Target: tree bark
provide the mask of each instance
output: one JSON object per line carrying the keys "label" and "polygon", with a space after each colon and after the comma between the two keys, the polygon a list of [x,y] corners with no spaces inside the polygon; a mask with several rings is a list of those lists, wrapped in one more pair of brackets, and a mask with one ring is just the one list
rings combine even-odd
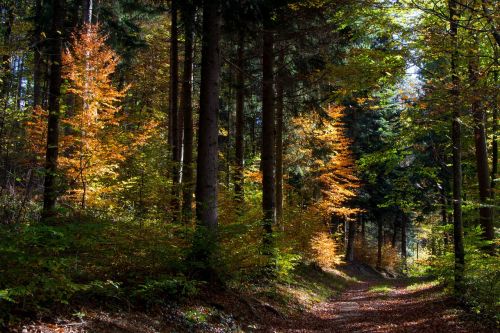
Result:
{"label": "tree bark", "polygon": [[[284,94],[283,79],[279,76],[276,81],[276,88],[277,92],[276,99],[276,218],[278,223],[281,224],[283,216],[283,122],[284,100]],[[279,53],[278,62],[278,67],[283,69],[284,63],[284,49],[281,49]]]}
{"label": "tree bark", "polygon": [[356,224],[354,220],[350,220],[347,222],[348,228],[347,236],[346,257],[346,261],[350,262],[354,261],[354,242],[355,236]]}
{"label": "tree bark", "polygon": [[181,104],[180,108],[183,115],[184,149],[183,150],[183,170],[182,195],[183,199],[182,206],[183,218],[184,222],[189,222],[192,217],[193,180],[193,119],[192,96],[193,57],[194,27],[194,7],[190,4],[185,4],[183,11],[183,19],[185,30],[184,59],[181,98]]}
{"label": "tree bark", "polygon": [[36,0],[35,7],[35,20],[34,24],[35,28],[33,38],[34,48],[33,81],[34,86],[33,95],[33,104],[34,108],[41,107],[41,100],[42,61],[41,52],[42,42],[41,38],[42,28],[42,0]]}
{"label": "tree bark", "polygon": [[196,212],[198,223],[206,227],[212,234],[216,234],[218,223],[217,205],[218,155],[218,126],[220,59],[220,36],[221,24],[220,1],[213,1],[205,1],[203,5],[203,27],[200,102],[200,110],[198,136],[197,176],[196,191]]}
{"label": "tree bark", "polygon": [[273,227],[276,220],[275,187],[275,117],[274,100],[273,73],[274,53],[273,55],[274,39],[273,32],[270,28],[270,17],[264,20],[263,43],[263,57],[262,62],[263,66],[262,115],[262,143],[261,147],[262,183],[263,196],[262,205],[264,216],[263,226],[264,230],[264,246],[267,252],[272,245],[272,239]]}
{"label": "tree bark", "polygon": [[401,257],[403,261],[404,268],[406,268],[407,250],[407,227],[409,220],[408,215],[404,213],[402,214],[401,225]]}
{"label": "tree bark", "polygon": [[364,247],[366,240],[365,231],[366,227],[365,229],[366,220],[363,214],[362,213],[360,217],[361,225],[361,242]]}
{"label": "tree bark", "polygon": [[[495,181],[497,176],[498,168],[498,142],[497,138],[498,128],[498,120],[499,98],[498,89],[496,89],[493,98],[493,112],[492,116],[493,120],[492,129],[492,157],[491,180],[490,186],[491,190],[491,199],[494,203],[495,193]],[[493,74],[494,76],[494,83],[495,87],[498,86],[498,72],[496,69]],[[493,209],[492,214],[492,220],[495,221],[495,209]],[[498,47],[495,52],[498,66]]]}
{"label": "tree bark", "polygon": [[[398,216],[396,215],[393,221],[393,236],[392,234],[391,244],[392,248],[395,248],[396,246],[397,237],[398,231],[397,233],[398,225]],[[402,212],[400,216],[404,215],[403,214]]]}
{"label": "tree bark", "polygon": [[381,217],[377,217],[377,225],[378,229],[377,234],[377,259],[376,268],[378,269],[382,268],[382,257],[383,237],[383,221]]}
{"label": "tree bark", "polygon": [[49,49],[50,63],[48,109],[49,113],[48,120],[45,170],[44,191],[44,196],[42,218],[47,219],[54,215],[55,211],[55,206],[58,194],[57,181],[58,156],[59,150],[59,127],[60,109],[61,67],[62,49],[65,9],[65,0],[52,0],[52,10],[51,17],[52,22],[50,34],[50,45]]}
{"label": "tree bark", "polygon": [[[490,241],[494,241],[494,232],[492,216],[492,210],[490,204],[491,193],[487,146],[485,125],[486,117],[484,108],[478,95],[479,91],[478,83],[479,79],[479,60],[477,55],[472,55],[469,60],[469,82],[472,88],[471,95],[471,109],[474,121],[474,135],[476,166],[476,171],[478,179],[480,203],[479,213],[480,217],[480,224],[483,230],[483,238]],[[487,247],[488,252],[493,252],[493,245]],[[475,35],[475,48],[477,51],[477,38]]]}
{"label": "tree bark", "polygon": [[244,201],[244,83],[245,85],[244,78],[244,32],[240,29],[238,38],[237,61],[237,71],[236,110],[235,133],[235,194],[236,200],[240,203]]}
{"label": "tree bark", "polygon": [[450,69],[452,77],[452,88],[450,92],[451,105],[453,109],[452,118],[452,131],[451,135],[452,141],[452,162],[453,184],[453,204],[454,236],[455,268],[454,272],[455,284],[455,292],[460,293],[463,289],[463,277],[465,265],[463,235],[462,208],[462,194],[461,133],[460,106],[456,103],[459,96],[459,92],[458,59],[458,42],[457,38],[458,28],[458,17],[457,4],[455,0],[448,0],[449,11],[450,35],[452,42],[452,47],[450,63]]}
{"label": "tree bark", "polygon": [[[7,111],[9,104],[9,99],[12,81],[11,64],[11,53],[7,48],[2,56],[0,65],[3,73],[1,78],[3,82],[1,83],[0,98],[4,99],[1,112],[0,110],[0,158],[4,163],[0,165],[1,169],[0,180],[0,193],[7,186],[9,173],[8,160],[9,151],[7,143],[6,133]],[[9,45],[14,21],[14,15],[13,8],[6,6],[5,17],[6,15],[5,30],[3,36],[3,43],[7,46]]]}
{"label": "tree bark", "polygon": [[[441,222],[442,226],[446,226],[448,224],[447,215],[447,210],[448,204],[447,202],[446,191],[443,183],[440,192],[441,216]],[[444,232],[443,236],[443,240],[445,248],[445,250],[448,244],[448,236],[447,232]]]}
{"label": "tree bark", "polygon": [[180,175],[179,170],[180,158],[179,160],[180,144],[179,140],[178,105],[178,90],[179,82],[178,69],[179,65],[178,58],[178,35],[177,12],[178,0],[171,0],[171,18],[170,41],[170,58],[169,103],[169,140],[171,144],[172,154],[172,178],[171,201],[170,206],[172,211],[172,215],[175,219],[177,215],[179,206],[178,190],[179,178]]}

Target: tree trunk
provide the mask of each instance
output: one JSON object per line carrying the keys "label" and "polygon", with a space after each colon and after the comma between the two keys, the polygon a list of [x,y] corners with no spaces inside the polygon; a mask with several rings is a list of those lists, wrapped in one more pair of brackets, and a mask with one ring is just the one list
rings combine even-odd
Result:
{"label": "tree trunk", "polygon": [[235,141],[235,193],[236,200],[239,202],[244,202],[244,82],[244,58],[243,60],[244,52],[244,32],[240,29],[238,38],[237,61],[237,76],[236,105]]}
{"label": "tree trunk", "polygon": [[50,63],[49,89],[48,106],[49,115],[48,118],[46,156],[45,170],[44,195],[42,218],[45,219],[54,215],[55,206],[58,194],[57,181],[57,174],[59,146],[59,125],[60,109],[61,67],[62,49],[65,9],[65,0],[52,0],[52,11],[51,15],[52,19],[52,23],[50,35],[50,45],[49,49]]}
{"label": "tree trunk", "polygon": [[408,215],[404,213],[403,213],[401,221],[401,256],[403,263],[404,268],[406,268],[407,250],[407,227],[409,220]]}
{"label": "tree trunk", "polygon": [[91,21],[91,13],[93,5],[92,0],[82,0],[82,4],[81,2],[82,8],[82,17],[81,19],[83,24],[90,23]]}
{"label": "tree trunk", "polygon": [[[7,119],[6,120],[9,103],[9,98],[12,80],[11,65],[11,56],[10,51],[7,47],[5,51],[2,55],[0,67],[3,73],[1,80],[1,85],[0,98],[3,98],[4,100],[0,114],[0,159],[4,160],[3,165],[0,165],[1,169],[0,180],[0,193],[7,186],[9,173],[8,160],[9,151],[7,143],[6,125]],[[3,36],[4,42],[3,40],[4,45],[9,46],[14,20],[14,15],[13,8],[6,6],[6,14],[5,30]]]}
{"label": "tree trunk", "polygon": [[[276,81],[277,85],[276,106],[276,214],[277,220],[281,225],[283,214],[283,122],[284,100],[284,95],[283,78],[278,77]],[[279,68],[283,68],[284,64],[284,48],[279,51],[278,66]]]}
{"label": "tree trunk", "polygon": [[[398,216],[396,215],[393,221],[393,233],[391,241],[391,244],[392,248],[396,248],[397,237],[398,221]],[[401,217],[403,214],[404,213],[401,213]]]}
{"label": "tree trunk", "polygon": [[[498,168],[498,142],[497,138],[498,128],[498,119],[499,99],[498,88],[493,95],[493,113],[492,117],[493,121],[492,128],[492,158],[491,181],[490,185],[491,193],[491,199],[494,203],[495,193],[495,181],[497,176]],[[496,69],[493,74],[494,84],[496,86],[498,86],[498,72]],[[497,61],[497,66],[499,65],[498,62],[499,55],[498,52],[498,47],[495,52]],[[492,220],[495,221],[495,208],[492,211]]]}
{"label": "tree trunk", "polygon": [[452,76],[452,88],[450,94],[453,111],[452,118],[452,131],[451,135],[452,141],[452,162],[453,184],[453,204],[454,236],[455,268],[454,274],[455,282],[455,290],[457,293],[462,291],[463,287],[463,276],[465,265],[463,235],[462,208],[462,182],[461,149],[461,132],[460,107],[457,102],[459,95],[458,56],[458,43],[457,39],[458,25],[458,18],[457,4],[455,0],[448,0],[450,19],[450,34],[452,41],[452,49],[450,65],[450,69]]}
{"label": "tree trunk", "polygon": [[360,217],[361,221],[361,241],[364,246],[365,243],[365,229],[366,221],[364,216],[363,213]]}
{"label": "tree trunk", "polygon": [[[444,185],[445,184],[442,184],[442,188],[440,190],[440,194],[441,214],[441,225],[446,226],[448,222],[447,219],[447,209],[448,205],[447,201],[446,192]],[[445,250],[448,244],[448,236],[447,232],[444,232],[443,236],[443,240],[445,248]]]}
{"label": "tree trunk", "polygon": [[213,1],[205,1],[203,5],[203,27],[200,102],[200,110],[198,136],[197,174],[196,193],[196,212],[198,223],[206,227],[211,234],[216,235],[218,223],[217,206],[218,140],[219,85],[220,67],[220,36],[221,24],[220,1]]}
{"label": "tree trunk", "polygon": [[377,220],[378,225],[377,240],[377,259],[376,268],[378,269],[382,268],[382,257],[383,237],[383,221],[381,217],[378,217]]}
{"label": "tree trunk", "polygon": [[41,106],[41,87],[42,65],[41,50],[42,16],[42,0],[36,0],[35,7],[35,13],[34,24],[35,26],[33,38],[34,46],[33,83],[34,87],[33,94],[33,104],[34,108]]}
{"label": "tree trunk", "polygon": [[[489,201],[491,197],[490,178],[489,172],[488,157],[485,124],[486,117],[484,108],[478,95],[479,67],[479,59],[475,54],[469,60],[469,80],[472,90],[472,96],[471,109],[474,120],[474,135],[476,166],[476,170],[478,179],[480,203],[479,213],[480,217],[480,224],[483,230],[483,238],[490,241],[494,241],[494,232],[492,216],[492,210]],[[493,252],[493,245],[487,247],[488,252]],[[475,40],[475,49],[477,52],[477,36],[474,36]]]}
{"label": "tree trunk", "polygon": [[179,160],[180,144],[179,139],[178,106],[178,88],[179,84],[178,69],[178,36],[177,13],[177,0],[171,0],[171,19],[170,42],[170,75],[169,88],[170,92],[169,105],[169,140],[171,144],[172,154],[172,180],[171,201],[170,205],[173,218],[175,219],[177,215],[179,207],[178,189],[179,179],[179,166],[180,162]]}
{"label": "tree trunk", "polygon": [[264,217],[263,225],[265,234],[264,237],[264,243],[265,251],[269,251],[272,244],[272,235],[276,217],[275,211],[276,207],[275,202],[275,142],[275,114],[274,105],[273,66],[274,58],[273,49],[274,39],[273,32],[270,28],[270,18],[264,19],[263,44],[263,64],[262,129],[261,162],[263,175],[262,180],[263,197],[262,202]]}
{"label": "tree trunk", "polygon": [[192,215],[193,181],[194,174],[193,173],[193,120],[192,97],[193,56],[194,28],[194,10],[193,6],[186,3],[183,12],[183,20],[185,28],[184,60],[181,99],[181,111],[183,115],[184,148],[183,151],[183,180],[182,184],[183,194],[183,201],[182,205],[183,217],[184,222],[190,222]]}
{"label": "tree trunk", "polygon": [[348,227],[347,236],[346,257],[346,261],[350,262],[354,261],[354,244],[355,236],[356,224],[354,220],[349,220],[347,223]]}

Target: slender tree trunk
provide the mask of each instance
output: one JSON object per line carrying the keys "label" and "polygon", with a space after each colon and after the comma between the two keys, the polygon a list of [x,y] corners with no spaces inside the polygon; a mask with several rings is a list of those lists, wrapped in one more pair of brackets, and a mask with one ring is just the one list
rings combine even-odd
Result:
{"label": "slender tree trunk", "polygon": [[[498,111],[500,102],[499,97],[498,89],[496,89],[493,98],[493,112],[492,116],[493,120],[492,129],[492,158],[491,181],[490,185],[491,191],[491,199],[494,203],[495,193],[495,181],[497,176],[498,168],[498,142],[497,138],[498,128]],[[498,87],[498,72],[497,70],[493,72],[494,78],[494,85]],[[497,47],[495,52],[498,66],[498,57],[499,59],[498,51]],[[493,209],[492,214],[492,220],[495,221],[495,209]]]}
{"label": "slender tree trunk", "polygon": [[240,29],[238,37],[237,62],[237,76],[236,105],[235,139],[235,197],[238,202],[244,202],[244,87],[244,58],[243,60],[244,52],[244,32]]}
{"label": "slender tree trunk", "polygon": [[34,57],[33,82],[34,86],[33,95],[33,104],[34,108],[41,106],[41,87],[42,65],[41,49],[42,47],[41,43],[42,23],[42,0],[36,0],[35,7],[35,26],[33,39],[34,45]]}
{"label": "slender tree trunk", "polygon": [[361,224],[361,242],[364,247],[366,241],[365,230],[366,229],[365,226],[366,222],[364,216],[362,215],[360,216]]}
{"label": "slender tree trunk", "polygon": [[82,15],[81,19],[83,24],[89,23],[90,22],[89,17],[92,15],[89,15],[89,14],[91,10],[91,0],[82,0],[81,4],[82,8]]}
{"label": "slender tree trunk", "polygon": [[[8,150],[6,128],[6,120],[12,78],[11,67],[11,56],[10,52],[7,48],[2,55],[0,67],[1,67],[3,74],[1,78],[2,79],[0,97],[4,99],[2,107],[0,111],[0,158],[4,161],[3,165],[0,165],[1,169],[0,180],[0,193],[7,186],[9,169],[8,166]],[[6,10],[5,15],[6,15],[5,30],[3,36],[3,44],[9,46],[12,30],[12,26],[14,22],[14,14],[13,10],[10,6],[6,6]]]}
{"label": "slender tree trunk", "polygon": [[179,84],[178,69],[179,65],[178,58],[178,35],[177,12],[178,0],[171,0],[171,18],[170,41],[170,56],[169,107],[169,141],[171,145],[172,161],[172,179],[171,200],[170,205],[172,212],[173,219],[176,219],[179,207],[179,195],[178,191],[179,177],[179,150],[180,152],[178,113],[178,88]]}
{"label": "slender tree trunk", "polygon": [[252,116],[251,121],[250,128],[251,126],[251,150],[252,156],[255,156],[257,152],[257,143],[256,124],[256,115]]}
{"label": "slender tree trunk", "polygon": [[345,256],[346,261],[350,262],[354,261],[354,243],[356,227],[356,224],[354,220],[349,220],[347,223],[348,226],[347,235],[346,258]]}
{"label": "slender tree trunk", "polygon": [[377,236],[377,259],[376,268],[378,269],[382,268],[382,257],[383,237],[383,221],[381,217],[380,217],[378,218],[377,219],[377,225],[378,229]]}
{"label": "slender tree trunk", "polygon": [[[479,60],[475,53],[469,60],[469,81],[472,88],[472,97],[471,109],[474,120],[474,136],[476,163],[476,170],[478,179],[480,202],[480,224],[483,230],[483,238],[490,241],[494,241],[494,232],[492,216],[492,210],[490,204],[491,193],[486,134],[485,124],[486,120],[486,116],[484,108],[478,95],[479,91]],[[475,40],[475,50],[477,50],[478,43],[477,36],[474,36]],[[493,250],[493,244],[486,249],[491,253]]]}
{"label": "slender tree trunk", "polygon": [[[441,189],[440,192],[441,216],[441,222],[443,226],[447,225],[448,222],[447,217],[447,210],[448,204],[447,202],[446,191],[443,184]],[[448,243],[448,236],[447,232],[444,232],[443,237],[444,244],[445,248],[447,247]]]}
{"label": "slender tree trunk", "polygon": [[169,118],[168,138],[168,142],[172,149],[172,156],[175,157],[174,152],[177,134],[176,130],[177,128],[177,120],[178,112],[177,105],[178,99],[178,36],[177,13],[177,0],[171,0],[171,16],[170,39],[170,61],[169,94],[169,110],[168,114]]}
{"label": "slender tree trunk", "polygon": [[270,28],[270,18],[265,19],[263,35],[263,75],[262,130],[261,161],[263,177],[262,182],[263,197],[262,202],[264,217],[263,225],[265,234],[264,237],[264,243],[265,251],[269,251],[272,244],[272,240],[273,226],[276,220],[275,187],[275,117],[274,100],[273,73],[274,53],[273,55],[274,39],[273,32]]}
{"label": "slender tree trunk", "polygon": [[[281,225],[283,214],[283,122],[284,100],[284,94],[283,79],[279,76],[276,81],[276,88],[277,92],[276,101],[276,216],[277,220]],[[279,69],[284,67],[284,49],[282,48],[279,53],[278,64]]]}
{"label": "slender tree trunk", "polygon": [[402,214],[401,227],[401,257],[403,262],[404,268],[406,268],[407,250],[407,227],[409,220],[408,215],[404,213]]}
{"label": "slender tree trunk", "polygon": [[52,0],[51,12],[52,20],[52,24],[50,36],[50,46],[49,50],[50,58],[50,66],[49,89],[48,108],[49,114],[48,119],[46,156],[44,190],[44,197],[42,219],[50,218],[55,212],[54,210],[58,194],[57,179],[58,158],[59,148],[59,125],[60,109],[61,67],[62,49],[65,9],[65,0]]}
{"label": "slender tree trunk", "polygon": [[[398,216],[395,216],[394,220],[393,221],[393,233],[391,241],[391,244],[392,248],[396,248],[397,235],[398,223]],[[401,215],[402,217],[402,212]]]}
{"label": "slender tree trunk", "polygon": [[198,222],[207,228],[210,233],[215,236],[218,224],[217,204],[218,142],[219,85],[220,69],[220,36],[221,24],[220,1],[205,1],[203,5],[203,27],[200,102],[200,110],[198,136],[197,174],[196,193],[196,213]]}
{"label": "slender tree trunk", "polygon": [[194,7],[190,4],[186,4],[183,13],[183,20],[185,28],[184,60],[181,99],[181,111],[183,115],[184,148],[183,151],[183,181],[182,185],[183,193],[183,216],[184,222],[190,222],[192,215],[193,181],[194,181],[193,166],[193,119],[192,96],[193,57],[194,27]]}
{"label": "slender tree trunk", "polygon": [[458,18],[457,4],[455,0],[448,1],[450,19],[450,34],[452,41],[452,46],[450,66],[453,86],[450,95],[452,103],[453,112],[452,117],[452,133],[451,133],[453,149],[452,158],[453,182],[453,208],[454,230],[455,274],[455,290],[458,294],[463,288],[463,277],[465,265],[465,258],[463,238],[462,205],[462,194],[461,135],[460,107],[457,102],[459,95],[458,56],[458,42],[457,38],[458,26]]}

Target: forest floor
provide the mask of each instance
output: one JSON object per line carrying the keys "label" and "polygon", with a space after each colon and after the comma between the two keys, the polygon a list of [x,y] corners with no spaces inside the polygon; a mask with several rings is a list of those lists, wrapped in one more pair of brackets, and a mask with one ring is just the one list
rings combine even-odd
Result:
{"label": "forest floor", "polygon": [[349,332],[499,332],[496,328],[488,325],[467,313],[433,281],[425,280],[385,278],[367,266],[359,265],[351,265],[327,272],[309,267],[301,269],[293,281],[267,286],[247,286],[238,290],[205,290],[196,298],[174,306],[155,309],[146,313],[134,310],[110,311],[87,306],[80,309],[78,319],[65,317],[33,323],[20,327],[15,332],[59,333],[84,332],[115,333],[152,332]]}

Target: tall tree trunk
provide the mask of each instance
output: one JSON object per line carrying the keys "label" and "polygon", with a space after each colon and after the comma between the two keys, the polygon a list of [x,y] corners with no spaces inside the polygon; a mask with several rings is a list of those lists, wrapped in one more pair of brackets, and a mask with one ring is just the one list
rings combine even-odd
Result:
{"label": "tall tree trunk", "polygon": [[274,39],[273,32],[270,28],[271,18],[264,19],[263,43],[263,58],[262,62],[263,66],[262,115],[262,132],[261,161],[263,177],[262,178],[262,186],[263,194],[262,205],[264,216],[263,226],[265,234],[264,237],[264,243],[265,251],[269,251],[272,244],[273,225],[275,224],[276,216],[275,211],[276,207],[275,202],[275,114],[274,104],[273,69],[274,58],[273,49]]}
{"label": "tall tree trunk", "polygon": [[[284,100],[284,95],[283,78],[279,76],[276,81],[276,88],[277,92],[276,99],[276,216],[277,220],[281,225],[283,214],[283,122]],[[278,66],[280,69],[284,67],[284,49],[282,48],[279,53],[278,62]]]}
{"label": "tall tree trunk", "polygon": [[346,258],[345,256],[346,261],[350,262],[354,261],[354,244],[355,236],[356,224],[354,220],[350,219],[347,223],[347,220],[346,222],[348,226],[347,235]]}
{"label": "tall tree trunk", "polygon": [[[12,80],[11,65],[11,55],[10,51],[7,47],[5,51],[2,55],[0,67],[3,73],[1,78],[3,82],[1,84],[0,98],[4,99],[0,112],[0,158],[4,161],[3,165],[0,165],[1,169],[0,180],[0,191],[7,187],[8,179],[8,157],[9,151],[7,143],[6,124],[7,111],[9,104],[9,98]],[[6,6],[5,13],[5,28],[3,36],[3,42],[6,46],[10,45],[10,41],[14,19],[14,11],[10,6]]]}
{"label": "tall tree trunk", "polygon": [[[490,185],[491,191],[491,199],[494,203],[495,193],[495,181],[497,176],[498,168],[498,141],[497,137],[498,129],[498,111],[500,102],[499,97],[498,88],[493,95],[493,107],[492,122],[493,120],[492,129],[492,158],[491,181]],[[493,74],[494,78],[494,85],[498,87],[498,70],[495,70]],[[498,62],[499,55],[498,52],[498,48],[495,48],[495,52],[497,61],[497,66],[499,65]],[[492,219],[495,220],[495,210],[493,209]]]}
{"label": "tall tree trunk", "polygon": [[404,268],[406,268],[407,248],[407,227],[409,220],[408,215],[405,213],[402,214],[401,227],[401,257],[403,261]]}
{"label": "tall tree trunk", "polygon": [[[400,218],[396,215],[394,218],[393,223],[393,236],[392,234],[391,244],[392,248],[395,248],[396,246],[397,237],[398,231],[397,233],[398,225],[398,218]],[[402,216],[403,213],[398,214],[401,216]]]}
{"label": "tall tree trunk", "polygon": [[379,215],[377,218],[377,225],[378,229],[377,234],[377,259],[376,268],[378,269],[382,268],[382,258],[383,238],[383,221],[382,219]]}
{"label": "tall tree trunk", "polygon": [[178,191],[179,177],[180,176],[179,169],[180,160],[179,159],[180,145],[179,138],[178,107],[178,90],[179,82],[178,69],[179,65],[178,58],[178,35],[177,12],[178,0],[171,0],[171,19],[170,42],[170,75],[169,88],[170,92],[169,105],[169,140],[171,144],[172,154],[172,178],[171,201],[170,205],[172,212],[173,219],[176,219],[179,207],[179,195]]}
{"label": "tall tree trunk", "polygon": [[365,228],[366,220],[363,214],[362,213],[360,217],[361,227],[361,242],[363,247],[364,247],[366,240]]}
{"label": "tall tree trunk", "polygon": [[242,202],[244,201],[244,88],[244,58],[243,60],[244,52],[244,31],[240,29],[238,37],[237,62],[237,72],[236,107],[235,140],[235,196],[237,201]]}
{"label": "tall tree trunk", "polygon": [[41,52],[42,44],[41,35],[43,27],[42,26],[42,0],[36,0],[35,7],[35,19],[34,26],[35,26],[33,38],[34,47],[33,82],[34,86],[33,95],[33,104],[34,108],[41,106],[41,91],[42,61]]}
{"label": "tall tree trunk", "polygon": [[184,148],[183,151],[183,180],[182,187],[183,191],[182,198],[183,196],[182,209],[184,222],[190,222],[192,215],[193,180],[193,119],[192,96],[193,57],[194,29],[194,19],[195,9],[191,3],[186,3],[183,8],[183,19],[185,30],[184,59],[180,112],[181,111],[183,115]]}
{"label": "tall tree trunk", "polygon": [[221,23],[220,2],[215,0],[203,2],[203,27],[200,102],[200,110],[198,134],[197,178],[196,189],[196,213],[198,222],[207,228],[210,233],[215,236],[218,224],[217,204],[218,142],[219,85],[220,69],[220,37]]}
{"label": "tall tree trunk", "polygon": [[[471,109],[474,120],[474,135],[476,166],[476,170],[478,179],[480,203],[479,213],[480,217],[480,224],[483,230],[483,238],[490,241],[494,241],[494,232],[492,216],[492,210],[489,202],[491,194],[489,168],[485,126],[486,116],[484,108],[478,95],[479,91],[479,60],[476,52],[469,59],[469,81],[472,89],[471,94],[472,101],[471,104]],[[475,40],[475,46],[474,48],[477,52],[478,43],[477,36],[472,36]],[[493,244],[486,249],[491,253],[493,249]]]}
{"label": "tall tree trunk", "polygon": [[[444,227],[448,224],[447,215],[447,210],[448,204],[447,202],[446,191],[443,183],[440,192],[441,216],[441,223]],[[445,250],[448,244],[448,236],[447,232],[444,232],[443,236],[443,240],[445,248]]]}
{"label": "tall tree trunk", "polygon": [[461,134],[460,105],[457,102],[459,95],[458,59],[458,42],[457,38],[458,28],[458,17],[457,4],[455,0],[448,0],[449,11],[450,33],[453,48],[451,52],[450,69],[452,76],[452,88],[450,94],[453,111],[452,116],[452,131],[451,135],[453,148],[452,159],[453,187],[453,204],[454,236],[455,268],[454,274],[455,282],[455,292],[461,292],[463,288],[463,277],[465,265],[465,258],[463,238],[462,203],[462,195]]}
{"label": "tall tree trunk", "polygon": [[82,8],[82,15],[81,19],[83,24],[90,23],[90,21],[89,17],[91,17],[90,10],[91,12],[91,6],[94,3],[90,4],[92,0],[82,0],[82,4],[81,2]]}
{"label": "tall tree trunk", "polygon": [[51,13],[52,21],[49,52],[50,56],[50,68],[49,87],[48,108],[49,114],[48,118],[46,156],[44,190],[44,197],[42,218],[46,219],[53,216],[58,193],[57,182],[58,152],[59,152],[59,126],[60,108],[61,68],[62,48],[65,11],[65,0],[52,0]]}

